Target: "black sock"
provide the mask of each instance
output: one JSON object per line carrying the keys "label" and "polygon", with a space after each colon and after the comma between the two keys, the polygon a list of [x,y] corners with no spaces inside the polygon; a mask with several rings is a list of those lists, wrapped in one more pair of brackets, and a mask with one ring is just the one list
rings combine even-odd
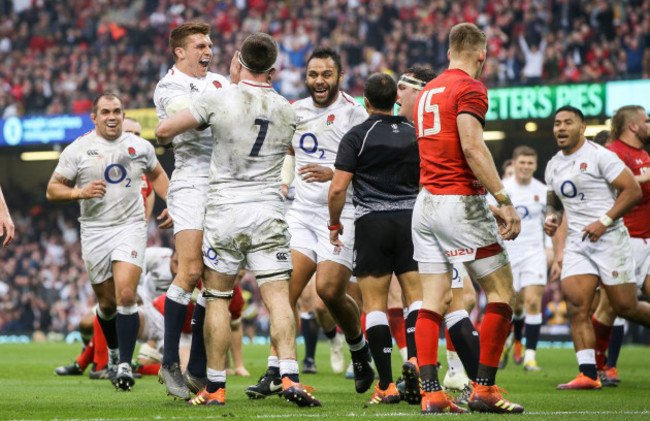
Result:
{"label": "black sock", "polygon": [[103,332],[109,349],[118,349],[118,340],[116,328],[116,317],[111,318],[113,319],[108,320],[102,319],[98,314],[98,321],[101,327]]}
{"label": "black sock", "polygon": [[351,350],[351,356],[353,361],[369,361],[369,350],[367,342],[361,349],[354,351],[350,348],[356,344],[358,344],[364,339],[363,332],[356,338],[349,341],[346,337],[346,341]]}
{"label": "black sock", "polygon": [[164,323],[165,327],[164,336],[164,347],[162,364],[169,365],[179,362],[179,344],[183,326],[185,321],[188,306],[179,303],[172,300],[166,296],[164,310]]}
{"label": "black sock", "polygon": [[536,350],[540,334],[541,324],[526,324],[525,330],[526,340],[526,349]]}
{"label": "black sock", "polygon": [[405,333],[407,345],[407,358],[417,357],[417,351],[415,337],[415,326],[418,316],[419,310],[416,310],[409,312],[405,320]]}
{"label": "black sock", "polygon": [[591,364],[580,364],[579,367],[580,372],[581,372],[586,376],[592,379],[592,380],[596,380],[597,376],[597,371],[595,363]]}
{"label": "black sock", "polygon": [[299,383],[299,375],[298,373],[295,373],[291,374],[285,374],[282,378],[286,377],[290,379],[292,381],[296,383]]}
{"label": "black sock", "polygon": [[607,361],[606,365],[609,367],[616,367],[621,347],[623,342],[624,336],[624,325],[615,325],[613,327],[612,334],[609,345],[607,357]]}
{"label": "black sock", "polygon": [[336,335],[337,331],[336,326],[332,329],[327,331],[324,330],[324,332],[325,336],[329,339],[334,339],[334,338]]}
{"label": "black sock", "polygon": [[205,307],[197,304],[194,309],[192,317],[192,335],[190,355],[187,367],[188,372],[193,376],[202,378],[206,376],[207,358],[203,333],[205,314]]}
{"label": "black sock", "polygon": [[206,391],[209,393],[213,393],[217,391],[217,390],[221,388],[225,389],[226,383],[224,382],[212,382],[208,380],[206,387]]}
{"label": "black sock", "polygon": [[498,367],[492,367],[484,365],[479,363],[479,366],[477,371],[476,382],[477,384],[485,386],[491,386],[495,385],[495,380]]}
{"label": "black sock", "polygon": [[315,359],[315,355],[318,338],[319,326],[314,318],[301,318],[301,332],[305,342],[305,359],[311,359],[312,361]]}
{"label": "black sock", "polygon": [[479,335],[468,317],[464,317],[462,320],[456,323],[450,328],[448,328],[449,334],[455,349],[463,365],[468,376],[472,381],[476,381],[480,355],[480,340]]}
{"label": "black sock", "polygon": [[514,339],[517,341],[521,341],[523,336],[523,330],[525,318],[523,317],[521,318],[513,318],[512,323],[514,331]]}
{"label": "black sock", "polygon": [[393,381],[392,374],[391,358],[392,352],[392,338],[389,326],[381,324],[367,329],[366,332],[368,340],[368,344],[376,367],[379,374],[379,386],[381,390],[386,390]]}
{"label": "black sock", "polygon": [[266,375],[276,378],[280,377],[280,371],[279,366],[277,367],[268,367],[267,370]]}
{"label": "black sock", "polygon": [[118,313],[115,319],[119,347],[120,363],[131,363],[140,325],[140,320],[138,312],[126,315]]}
{"label": "black sock", "polygon": [[438,377],[438,366],[431,364],[431,365],[420,366],[420,374],[422,385],[422,390],[426,392],[434,392],[442,390]]}

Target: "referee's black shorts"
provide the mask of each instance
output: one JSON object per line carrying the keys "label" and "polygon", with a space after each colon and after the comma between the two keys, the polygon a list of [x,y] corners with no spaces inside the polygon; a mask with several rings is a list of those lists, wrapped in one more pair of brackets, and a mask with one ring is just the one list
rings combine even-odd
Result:
{"label": "referee's black shorts", "polygon": [[363,216],[355,221],[354,267],[353,272],[354,276],[381,275],[393,272],[397,275],[411,271],[418,271],[418,264],[413,258],[413,245],[411,231],[412,210],[375,212]]}

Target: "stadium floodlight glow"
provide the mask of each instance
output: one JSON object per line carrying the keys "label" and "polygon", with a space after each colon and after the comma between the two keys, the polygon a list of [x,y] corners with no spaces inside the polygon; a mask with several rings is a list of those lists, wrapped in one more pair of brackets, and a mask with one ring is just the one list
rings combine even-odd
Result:
{"label": "stadium floodlight glow", "polygon": [[524,127],[527,132],[536,132],[538,129],[538,127],[536,123],[532,121],[530,121],[526,123]]}
{"label": "stadium floodlight glow", "polygon": [[501,131],[485,131],[484,134],[484,140],[487,141],[499,141],[505,139],[505,132]]}
{"label": "stadium floodlight glow", "polygon": [[592,137],[604,130],[610,130],[610,126],[608,125],[587,125],[585,132],[585,137]]}
{"label": "stadium floodlight glow", "polygon": [[58,160],[60,155],[60,151],[35,151],[31,152],[25,152],[21,153],[20,157],[22,161],[33,161],[54,160]]}

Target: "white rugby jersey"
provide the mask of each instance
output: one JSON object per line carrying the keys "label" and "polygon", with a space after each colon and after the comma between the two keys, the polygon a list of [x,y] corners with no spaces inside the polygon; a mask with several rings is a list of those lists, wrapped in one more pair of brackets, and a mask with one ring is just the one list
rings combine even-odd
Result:
{"label": "white rugby jersey", "polygon": [[[625,169],[625,165],[616,154],[591,141],[585,141],[584,145],[571,155],[564,155],[561,150],[548,162],[545,175],[547,189],[554,192],[562,202],[568,222],[568,228],[569,234],[580,233],[583,228],[597,220],[611,209],[616,199],[616,190],[611,184],[621,173]],[[623,225],[622,218],[618,219],[606,231],[611,231]]]}
{"label": "white rugby jersey", "polygon": [[105,197],[80,200],[81,214],[79,221],[82,228],[101,228],[140,221],[145,222],[145,208],[141,191],[141,174],[153,171],[157,164],[154,148],[150,142],[131,133],[124,133],[114,141],[104,140],[94,130],[78,138],[65,148],[60,157],[55,172],[72,181],[80,188],[92,181],[106,180],[106,192]]}
{"label": "white rugby jersey", "polygon": [[[208,72],[205,78],[199,79],[185,74],[173,66],[157,85],[154,94],[154,101],[158,118],[162,120],[189,106],[192,102],[202,94],[229,86],[230,82],[224,77],[216,73]],[[172,175],[172,179],[184,179],[198,177],[207,177],[209,173],[209,165],[212,148],[212,138],[210,130],[190,130],[174,138],[172,142],[175,161],[175,169]]]}
{"label": "white rugby jersey", "polygon": [[295,115],[289,102],[275,91],[270,84],[243,80],[239,84],[213,91],[194,100],[189,109],[199,124],[208,123],[212,128],[213,149],[210,167],[208,203],[224,204],[257,202],[262,201],[282,201],[281,186],[281,171],[285,156],[296,128]]}
{"label": "white rugby jersey", "polygon": [[173,253],[172,249],[164,247],[149,247],[145,249],[144,267],[140,279],[138,287],[138,293],[142,298],[144,303],[151,303],[158,297],[166,292],[172,282],[174,277],[171,271],[171,258]]}
{"label": "white rugby jersey", "polygon": [[[337,100],[327,108],[319,108],[314,105],[311,97],[296,101],[292,105],[297,117],[297,128],[292,140],[292,145],[295,152],[295,199],[292,206],[297,209],[313,210],[314,205],[327,206],[329,189],[332,181],[305,183],[298,172],[301,167],[308,164],[318,164],[324,166],[333,166],[341,139],[351,128],[365,121],[368,117],[366,109],[351,97],[343,92],[339,92]],[[352,202],[352,186],[347,191],[344,213],[354,213]]]}
{"label": "white rugby jersey", "polygon": [[523,247],[527,251],[534,249],[539,249],[543,252],[545,244],[543,226],[545,217],[547,190],[546,186],[534,177],[528,185],[522,185],[517,182],[515,176],[503,180],[503,184],[505,189],[509,195],[521,219],[521,232],[515,240],[505,242],[506,248],[510,254],[521,254]]}

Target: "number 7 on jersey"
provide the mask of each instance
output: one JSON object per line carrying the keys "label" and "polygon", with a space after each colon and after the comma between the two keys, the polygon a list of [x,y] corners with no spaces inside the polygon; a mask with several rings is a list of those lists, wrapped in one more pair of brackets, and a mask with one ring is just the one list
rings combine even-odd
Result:
{"label": "number 7 on jersey", "polygon": [[[441,87],[439,88],[431,89],[423,94],[420,98],[417,110],[418,110],[418,126],[419,130],[418,137],[422,137],[436,134],[441,131],[441,127],[439,109],[439,104],[432,104],[433,95],[444,92],[445,87]],[[433,123],[431,128],[424,129],[423,125],[424,115],[425,111],[427,113],[433,113]]]}

